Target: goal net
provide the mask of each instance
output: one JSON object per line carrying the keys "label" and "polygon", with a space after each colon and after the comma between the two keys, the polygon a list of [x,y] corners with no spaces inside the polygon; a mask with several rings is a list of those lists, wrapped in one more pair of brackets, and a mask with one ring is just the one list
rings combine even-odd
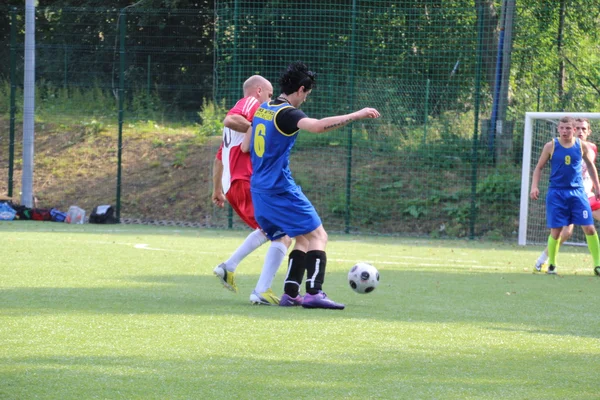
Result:
{"label": "goal net", "polygon": [[[596,142],[596,137],[600,137],[600,113],[536,112],[527,112],[525,118],[524,130],[522,174],[518,241],[518,245],[541,244],[546,244],[549,233],[546,223],[545,196],[547,192],[550,168],[548,164],[543,170],[539,185],[540,193],[540,198],[534,201],[529,198],[532,175],[544,145],[553,138],[557,136],[557,128],[560,118],[567,116],[575,118],[587,118],[590,122],[591,134],[588,140],[600,145],[600,140]],[[570,241],[566,244],[585,245],[585,238],[581,229],[576,227]]]}

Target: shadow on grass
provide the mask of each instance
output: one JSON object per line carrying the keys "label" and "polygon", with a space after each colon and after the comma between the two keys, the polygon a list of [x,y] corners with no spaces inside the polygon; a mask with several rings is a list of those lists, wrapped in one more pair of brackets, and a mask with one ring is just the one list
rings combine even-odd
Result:
{"label": "shadow on grass", "polygon": [[[369,320],[439,323],[465,323],[490,325],[491,329],[515,324],[531,327],[540,331],[599,338],[600,314],[594,312],[591,305],[600,303],[599,280],[592,276],[571,275],[563,277],[513,273],[448,273],[436,271],[391,271],[382,271],[382,281],[376,291],[367,295],[356,294],[347,286],[345,274],[334,272],[327,275],[325,287],[332,299],[347,304],[345,311],[293,309],[276,307],[252,306],[247,299],[258,277],[250,274],[237,276],[240,293],[236,294],[223,289],[215,277],[200,275],[141,275],[125,276],[117,280],[122,285],[106,287],[39,287],[7,288],[0,290],[0,310],[3,315],[38,315],[82,313],[113,314],[216,315],[237,315],[249,318],[279,319],[296,318],[310,319],[316,321],[342,318],[355,318]],[[279,275],[274,284],[275,290],[280,283]]]}
{"label": "shadow on grass", "polygon": [[[4,398],[133,398],[172,399],[177,398],[204,399],[307,398],[346,399],[384,399],[436,398],[453,399],[478,398],[556,398],[557,384],[546,385],[547,373],[535,358],[535,353],[497,353],[492,362],[489,358],[467,354],[460,356],[453,354],[433,356],[399,348],[390,351],[380,359],[354,358],[347,354],[335,359],[306,361],[287,358],[279,352],[267,362],[260,357],[233,355],[227,357],[215,355],[188,354],[182,357],[74,356],[66,354],[61,356],[15,357],[0,360],[0,367],[10,361],[10,369],[2,368],[0,394]],[[579,362],[577,354],[566,355],[571,376],[587,377],[577,380],[578,395],[592,395],[593,379],[589,374],[590,362]],[[565,387],[571,380],[566,377],[560,380]],[[531,370],[526,374],[521,373],[527,368]]]}

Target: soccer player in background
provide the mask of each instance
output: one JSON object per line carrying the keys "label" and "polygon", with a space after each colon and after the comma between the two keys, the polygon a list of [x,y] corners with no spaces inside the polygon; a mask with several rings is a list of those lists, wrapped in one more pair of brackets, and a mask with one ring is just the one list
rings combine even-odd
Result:
{"label": "soccer player in background", "polygon": [[[247,148],[243,148],[249,141],[244,142],[244,138],[248,133],[254,113],[263,102],[270,100],[273,94],[273,89],[271,83],[261,75],[254,75],[247,79],[243,85],[244,98],[240,99],[228,113],[224,120],[223,138],[213,164],[213,187],[212,200],[215,205],[223,208],[226,199],[238,215],[253,230],[244,241],[234,252],[229,259],[215,267],[213,272],[227,289],[237,293],[238,289],[235,280],[235,271],[240,262],[248,255],[267,241],[267,237],[260,228],[254,217],[254,211],[250,191],[250,178],[252,171],[250,156]],[[274,264],[267,253],[267,258],[255,289],[268,296],[276,298],[270,287],[274,276],[281,262],[276,260]]]}
{"label": "soccer player in background", "polygon": [[[271,248],[278,249],[282,262],[290,242],[285,237],[296,238],[296,247],[290,254],[289,264],[284,285],[284,294],[281,299],[280,306],[294,306],[301,305],[306,308],[343,309],[345,306],[328,298],[322,288],[324,281],[327,259],[325,250],[328,238],[316,210],[292,177],[289,165],[290,152],[295,143],[300,129],[313,133],[321,133],[340,128],[356,120],[379,117],[379,112],[372,108],[364,108],[353,113],[320,119],[309,118],[304,112],[299,109],[314,88],[316,75],[301,62],[294,62],[287,67],[280,77],[279,82],[281,93],[275,100],[262,104],[255,114],[252,125],[252,133],[250,145],[253,173],[251,180],[251,190],[256,220],[271,241]],[[306,285],[306,293],[302,301],[299,292],[305,270],[307,274]]]}
{"label": "soccer player in background", "polygon": [[[585,164],[583,164],[582,167],[583,180],[584,188],[588,197],[592,212],[593,219],[600,221],[600,201],[596,199],[593,189],[593,182]],[[594,164],[597,156],[597,146],[588,140],[589,136],[592,132],[591,127],[587,118],[575,118],[575,135],[586,142],[591,151],[592,161]],[[548,248],[545,248],[537,260],[534,267],[534,272],[541,272],[548,259]],[[572,224],[567,226],[562,230],[557,251],[563,243],[570,239],[573,233],[574,225]]]}
{"label": "soccer player in background", "polygon": [[551,167],[548,192],[546,198],[546,213],[547,225],[550,230],[550,234],[548,238],[548,260],[549,264],[547,273],[556,275],[556,257],[560,236],[564,228],[572,224],[582,226],[590,252],[593,258],[595,275],[600,274],[600,246],[597,233],[593,223],[592,210],[584,186],[582,171],[582,165],[585,163],[593,185],[596,200],[600,199],[600,184],[598,180],[598,173],[592,160],[593,151],[587,143],[574,135],[575,126],[574,119],[570,117],[564,117],[559,121],[558,130],[560,136],[545,144],[533,174],[530,196],[534,201],[539,198],[539,183],[542,170],[549,160]]}

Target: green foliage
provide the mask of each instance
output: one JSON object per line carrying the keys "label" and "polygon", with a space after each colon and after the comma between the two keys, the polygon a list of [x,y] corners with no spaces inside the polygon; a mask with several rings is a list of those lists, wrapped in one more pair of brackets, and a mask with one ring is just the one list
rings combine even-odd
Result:
{"label": "green foliage", "polygon": [[190,143],[186,142],[181,142],[176,144],[176,148],[175,157],[171,165],[175,168],[183,168],[186,166],[185,162],[189,152],[189,149]]}
{"label": "green foliage", "polygon": [[[10,98],[11,86],[9,80],[0,80],[0,113],[4,115],[9,116],[10,112]],[[22,112],[22,100],[23,96],[22,92],[22,88],[18,87],[17,86],[15,94],[15,100],[16,114],[21,116]]]}
{"label": "green foliage", "polygon": [[68,88],[54,85],[53,83],[40,80],[36,85],[36,89],[35,93],[36,97],[36,116],[40,118],[44,118],[62,114],[73,115],[90,115],[97,118],[108,117],[114,117],[117,113],[117,102],[111,91],[101,88],[98,84],[85,88],[78,88],[80,87]]}
{"label": "green foliage", "polygon": [[496,205],[501,202],[504,208],[507,203],[514,206],[519,202],[521,189],[520,172],[514,165],[501,165],[492,173],[488,175],[481,181],[477,184],[477,193],[479,201],[489,205]]}
{"label": "green foliage", "polygon": [[86,136],[95,136],[106,129],[106,128],[103,122],[94,119],[90,121],[83,121],[82,124],[83,130],[83,134]]}
{"label": "green foliage", "polygon": [[[456,114],[445,113],[436,118],[429,117],[426,124],[414,125],[407,130],[407,134],[401,139],[398,149],[411,155],[412,158],[434,169],[447,170],[470,164],[475,160],[473,156],[473,113]],[[485,165],[492,161],[486,154],[486,150],[479,144],[476,149],[477,165]]]}
{"label": "green foliage", "polygon": [[165,146],[165,141],[159,138],[156,138],[152,139],[152,147],[155,148],[161,148]]}
{"label": "green foliage", "polygon": [[144,120],[164,120],[165,112],[166,112],[164,103],[161,100],[157,91],[149,92],[145,90],[137,90],[132,95],[129,102],[128,111],[132,114],[135,119]]}
{"label": "green foliage", "polygon": [[[509,109],[509,118],[520,119],[525,111],[600,111],[598,78],[600,77],[598,37],[597,27],[600,22],[599,14],[590,10],[597,10],[600,5],[598,0],[585,1],[579,0],[567,2],[564,27],[561,35],[562,43],[561,52],[557,51],[557,35],[559,30],[560,12],[560,0],[552,0],[541,2],[525,2],[519,7],[518,22],[515,26],[515,32],[511,71],[511,103]],[[561,63],[565,66],[564,81],[557,74]],[[561,97],[558,88],[562,83],[564,92]]]}
{"label": "green foliage", "polygon": [[414,200],[404,203],[401,208],[403,214],[408,215],[416,219],[427,216],[429,212],[429,207],[419,200]]}
{"label": "green foliage", "polygon": [[217,136],[221,135],[224,127],[223,122],[228,109],[225,106],[225,102],[223,99],[220,103],[216,103],[211,100],[203,99],[202,107],[198,115],[200,118],[199,128],[197,132],[198,137],[203,138],[211,136]]}

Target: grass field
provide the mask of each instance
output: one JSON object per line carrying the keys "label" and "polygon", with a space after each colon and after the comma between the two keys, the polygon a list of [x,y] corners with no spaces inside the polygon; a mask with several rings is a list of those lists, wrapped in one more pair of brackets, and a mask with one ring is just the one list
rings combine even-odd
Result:
{"label": "grass field", "polygon": [[[224,290],[212,274],[212,267],[228,257],[246,233],[137,226],[79,226],[51,223],[17,222],[0,224],[0,399],[394,399],[597,399],[600,395],[600,313],[600,279],[594,277],[586,248],[562,248],[558,276],[534,275],[530,269],[541,248],[481,242],[331,236],[328,251],[328,270],[325,287],[330,297],[347,305],[345,311],[293,309],[249,305],[248,298],[258,278],[266,246],[250,256],[238,269],[239,295]],[[358,260],[371,262],[380,269],[381,285],[370,295],[357,295],[346,284],[347,270]],[[275,280],[274,290],[280,294],[284,271],[282,267]]]}

